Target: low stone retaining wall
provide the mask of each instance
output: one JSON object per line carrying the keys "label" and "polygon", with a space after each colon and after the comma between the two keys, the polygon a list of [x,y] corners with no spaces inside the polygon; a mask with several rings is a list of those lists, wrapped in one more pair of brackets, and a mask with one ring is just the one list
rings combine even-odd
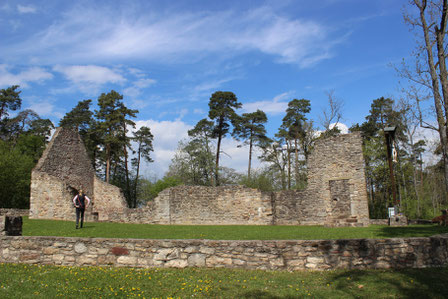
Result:
{"label": "low stone retaining wall", "polygon": [[0,236],[0,263],[22,263],[76,266],[156,267],[172,267],[176,268],[193,267],[218,267],[275,270],[299,270],[310,269],[321,270],[341,268],[348,269],[387,268],[403,268],[408,267],[419,268],[444,266],[448,264],[448,234],[430,237],[394,239],[358,239],[336,240],[286,240],[252,241],[196,240],[159,240],[46,237],[22,237]]}
{"label": "low stone retaining wall", "polygon": [[369,222],[370,225],[387,225],[389,224],[389,220],[387,219],[370,219]]}
{"label": "low stone retaining wall", "polygon": [[29,209],[14,209],[0,208],[0,216],[6,216],[4,215],[11,216],[28,216],[29,214]]}

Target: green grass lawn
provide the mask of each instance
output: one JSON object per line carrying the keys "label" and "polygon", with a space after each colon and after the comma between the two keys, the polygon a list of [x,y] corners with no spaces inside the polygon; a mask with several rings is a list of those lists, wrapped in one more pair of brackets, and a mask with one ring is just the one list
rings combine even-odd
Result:
{"label": "green grass lawn", "polygon": [[6,264],[0,264],[0,298],[98,298],[121,297],[152,298],[276,298],[442,298],[448,298],[448,268],[392,270],[368,270],[360,271],[348,270],[326,271],[299,271],[295,272],[190,268],[184,269],[139,269],[127,268],[73,267]]}
{"label": "green grass lawn", "polygon": [[414,237],[423,237],[443,233],[448,233],[448,227],[442,227],[435,225],[415,225],[404,227],[394,227],[375,225],[367,227],[350,227],[330,228],[319,226],[262,226],[246,225],[216,226],[206,225],[202,226],[194,225],[156,225],[113,223],[100,222],[96,223],[86,223],[83,229],[76,230],[74,222],[68,221],[42,220],[34,220],[23,217],[23,236],[50,236],[83,237],[124,238],[153,239],[202,239],[225,240],[275,240],[298,239],[304,240],[317,239],[375,238]]}
{"label": "green grass lawn", "polygon": [[[189,297],[206,298],[374,298],[448,298],[448,268],[436,268],[393,270],[345,270],[323,271],[268,271],[194,268],[178,269],[146,269],[91,267],[75,267],[16,264],[0,264],[0,298],[97,298],[120,297],[153,298],[185,298]],[[195,239],[260,240],[283,239],[325,239],[410,237],[429,236],[442,233],[448,233],[448,227],[441,227],[434,225],[418,225],[403,227],[373,226],[362,228],[327,228],[319,226],[218,226],[154,225],[111,223],[86,223],[85,228],[76,230],[74,221],[32,220],[24,216],[23,235],[28,236],[106,237],[111,238]]]}

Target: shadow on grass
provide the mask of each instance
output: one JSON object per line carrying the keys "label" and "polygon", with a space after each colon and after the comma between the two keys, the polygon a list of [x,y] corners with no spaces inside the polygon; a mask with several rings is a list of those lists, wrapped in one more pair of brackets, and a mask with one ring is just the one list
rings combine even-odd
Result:
{"label": "shadow on grass", "polygon": [[431,224],[427,225],[414,225],[410,226],[398,227],[385,226],[380,229],[378,236],[383,238],[387,238],[420,237],[424,237],[424,236],[448,233],[448,227],[439,226]]}
{"label": "shadow on grass", "polygon": [[[392,297],[415,298],[448,298],[448,268],[411,269],[391,270],[351,270],[337,273],[333,275],[328,279],[328,283],[334,284],[335,289],[349,297],[369,297],[377,295],[381,297],[385,296]],[[379,287],[382,291],[377,291]]]}

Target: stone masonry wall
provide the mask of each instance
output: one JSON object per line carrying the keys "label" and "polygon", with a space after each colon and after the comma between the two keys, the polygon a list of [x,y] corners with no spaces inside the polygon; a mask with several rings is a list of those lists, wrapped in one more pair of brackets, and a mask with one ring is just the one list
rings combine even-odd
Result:
{"label": "stone masonry wall", "polygon": [[272,224],[272,207],[270,194],[262,192],[256,189],[245,188],[241,186],[219,187],[189,186],[180,186],[171,188],[170,201],[170,224],[197,224],[199,219],[201,224],[268,224]]}
{"label": "stone masonry wall", "polygon": [[74,212],[71,200],[79,188],[83,188],[92,200],[92,205],[86,212],[87,221],[104,221],[165,224],[199,224],[316,225],[341,226],[353,225],[360,226],[369,225],[368,210],[361,137],[358,132],[317,141],[308,161],[308,186],[306,190],[298,191],[262,192],[258,190],[239,186],[206,187],[202,186],[179,186],[162,191],[154,201],[148,203],[146,207],[139,209],[128,209],[123,194],[119,188],[105,183],[96,177],[80,137],[76,130],[59,128],[32,173],[30,212],[30,218],[39,218],[73,220]]}
{"label": "stone masonry wall", "polygon": [[0,216],[29,216],[29,209],[14,209],[4,208],[0,208]]}
{"label": "stone masonry wall", "polygon": [[[351,222],[355,221],[357,225],[369,225],[369,220],[368,205],[365,178],[365,166],[362,151],[362,139],[359,132],[341,135],[316,142],[313,152],[308,161],[308,180],[307,195],[302,201],[302,207],[303,219],[301,224],[347,225]],[[344,180],[348,186],[347,192],[343,193],[350,198],[338,197],[339,202],[349,201],[350,210],[348,212],[349,218],[345,219],[347,211],[343,211],[344,214],[340,214],[341,209],[334,209],[334,198],[331,197],[330,186],[330,182],[337,180]]]}
{"label": "stone masonry wall", "polygon": [[72,199],[76,193],[76,190],[67,185],[64,181],[43,172],[33,170],[31,178],[30,218],[39,219],[37,218],[45,219],[68,220],[73,219],[74,211]]}
{"label": "stone masonry wall", "polygon": [[272,193],[273,215],[273,223],[277,225],[299,225],[302,219],[302,202],[305,195],[305,191],[289,190],[282,191]]}
{"label": "stone masonry wall", "polygon": [[109,216],[122,213],[127,207],[124,197],[119,188],[104,182],[97,178],[81,138],[76,129],[64,128],[58,128],[54,134],[38,163],[31,173],[30,218],[43,219],[73,220],[75,216],[75,211],[72,200],[81,188],[91,200],[91,205],[86,209],[85,216],[86,221],[109,220]]}
{"label": "stone masonry wall", "polygon": [[98,221],[108,221],[115,215],[119,215],[123,213],[127,208],[127,204],[121,189],[115,186],[106,183],[101,180],[95,176],[94,179],[94,198],[93,202],[92,211],[98,215]]}
{"label": "stone masonry wall", "polygon": [[338,269],[399,268],[415,268],[448,266],[448,234],[430,237],[393,239],[310,240],[231,241],[219,240],[156,240],[134,239],[73,238],[55,237],[22,237],[0,236],[0,263],[17,263],[46,264],[72,266],[99,266],[181,268],[190,267],[217,267],[272,270],[299,270],[310,269],[315,270]]}
{"label": "stone masonry wall", "polygon": [[58,128],[53,137],[33,171],[43,172],[59,179],[76,190],[83,189],[88,196],[93,196],[93,181],[95,173],[81,138],[76,129],[62,128]]}

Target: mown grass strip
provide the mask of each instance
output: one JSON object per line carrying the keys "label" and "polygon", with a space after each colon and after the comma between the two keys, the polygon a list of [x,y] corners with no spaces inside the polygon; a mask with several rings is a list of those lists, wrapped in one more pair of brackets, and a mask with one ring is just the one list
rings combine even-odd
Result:
{"label": "mown grass strip", "polygon": [[157,225],[114,223],[99,222],[95,223],[86,223],[83,229],[76,230],[74,222],[69,221],[39,220],[24,218],[23,231],[23,236],[50,236],[83,237],[124,238],[151,239],[201,239],[224,240],[285,240],[298,239],[302,240],[319,239],[339,239],[372,238],[419,237],[425,237],[448,232],[448,227],[442,227],[435,225],[415,225],[403,227],[394,227],[375,225],[367,227],[347,227],[331,228],[320,226],[260,226],[246,225],[216,226],[206,225],[202,226],[184,225]]}
{"label": "mown grass strip", "polygon": [[301,298],[305,297],[320,298],[448,298],[448,268],[389,270],[342,270],[318,272],[314,271],[299,271],[295,272],[190,268],[184,269],[137,269],[129,268],[73,267],[14,264],[0,264],[0,298],[100,298],[119,297],[154,298],[185,298],[189,297],[208,298]]}

